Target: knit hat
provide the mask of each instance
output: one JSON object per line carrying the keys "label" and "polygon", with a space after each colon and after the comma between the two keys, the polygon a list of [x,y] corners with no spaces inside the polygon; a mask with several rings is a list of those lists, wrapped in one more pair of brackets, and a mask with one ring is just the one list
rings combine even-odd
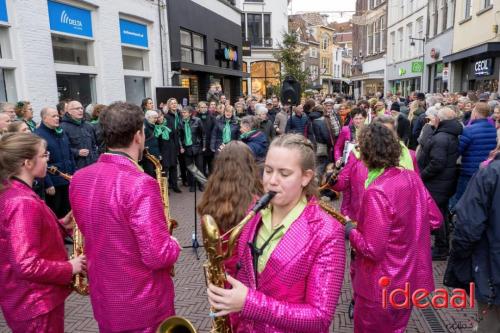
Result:
{"label": "knit hat", "polygon": [[400,112],[400,104],[397,102],[393,102],[391,105],[390,111],[395,111]]}

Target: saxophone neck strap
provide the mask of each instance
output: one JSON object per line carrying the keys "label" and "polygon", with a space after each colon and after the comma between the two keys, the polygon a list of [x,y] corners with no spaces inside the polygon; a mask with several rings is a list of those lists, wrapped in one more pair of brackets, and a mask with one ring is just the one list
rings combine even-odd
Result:
{"label": "saxophone neck strap", "polygon": [[133,159],[130,155],[126,153],[121,151],[109,150],[106,153],[106,154],[117,155],[123,156],[130,160],[140,171],[144,172],[143,168],[139,165],[137,161]]}

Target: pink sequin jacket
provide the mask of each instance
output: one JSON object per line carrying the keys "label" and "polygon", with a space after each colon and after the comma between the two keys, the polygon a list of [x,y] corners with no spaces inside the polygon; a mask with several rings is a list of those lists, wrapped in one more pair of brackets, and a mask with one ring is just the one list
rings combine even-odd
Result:
{"label": "pink sequin jacket", "polygon": [[111,331],[131,330],[153,326],[163,319],[174,314],[174,286],[169,272],[179,256],[180,248],[176,241],[171,238],[168,232],[158,182],[143,172],[130,160],[124,156],[107,154],[103,154],[96,163],[80,170],[74,175],[70,185],[70,198],[74,216],[84,236],[87,259],[91,299],[94,315],[100,326]]}
{"label": "pink sequin jacket", "polygon": [[353,282],[353,288],[356,294],[368,300],[382,302],[382,289],[379,284],[379,278],[388,277],[391,282],[387,289],[389,294],[394,288],[404,288],[406,282],[410,282],[410,293],[419,288],[424,288],[430,291],[434,291],[434,283],[432,270],[431,247],[430,233],[441,225],[443,218],[437,206],[423,184],[418,174],[412,171],[398,168],[389,168],[380,176],[365,190],[361,214],[356,229],[352,230],[349,237],[352,246],[356,252],[356,257],[352,265],[356,272]]}
{"label": "pink sequin jacket", "polygon": [[63,242],[62,231],[57,222],[57,218],[44,201],[40,199],[30,187],[17,180],[12,180],[0,194],[0,304],[5,317],[11,320],[20,321],[28,320],[49,312],[62,303],[71,292],[70,285],[72,277],[72,267],[68,261],[68,256]]}
{"label": "pink sequin jacket", "polygon": [[362,197],[364,190],[364,185],[368,174],[368,170],[362,161],[355,156],[353,152],[350,152],[347,163],[341,171],[338,176],[337,182],[332,187],[333,190],[342,192],[343,194],[341,206],[341,213],[347,216],[354,221],[358,221],[360,209],[361,209]]}
{"label": "pink sequin jacket", "polygon": [[274,250],[262,273],[255,279],[252,257],[248,243],[252,241],[262,218],[258,213],[245,227],[239,239],[238,252],[240,267],[236,278],[249,287],[243,310],[239,313],[239,323],[237,332],[264,332],[269,333],[288,332],[327,332],[333,318],[343,282],[345,265],[345,246],[343,226],[322,210],[315,199],[311,199],[298,219],[294,221]]}

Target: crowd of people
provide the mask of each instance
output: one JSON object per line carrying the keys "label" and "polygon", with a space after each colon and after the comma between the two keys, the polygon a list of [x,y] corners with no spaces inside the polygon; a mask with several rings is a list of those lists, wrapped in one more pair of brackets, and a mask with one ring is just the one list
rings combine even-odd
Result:
{"label": "crowd of people", "polygon": [[[64,305],[72,275],[85,272],[89,278],[93,311],[101,332],[154,332],[163,319],[174,314],[174,285],[169,274],[181,251],[178,242],[169,233],[154,163],[142,157],[147,151],[160,161],[172,192],[181,193],[180,182],[191,191],[205,191],[197,212],[214,216],[223,235],[234,227],[263,193],[276,192],[269,206],[252,218],[244,228],[232,256],[225,261],[229,290],[209,284],[207,294],[215,316],[229,316],[234,332],[328,332],[344,279],[345,239],[352,247],[351,277],[353,289],[352,313],[356,332],[405,331],[412,310],[382,307],[381,286],[393,290],[411,283],[410,294],[416,289],[434,290],[431,260],[449,260],[448,279],[476,282],[476,295],[484,320],[479,321],[479,332],[499,330],[500,280],[498,223],[500,139],[500,100],[493,94],[469,92],[458,94],[378,94],[371,98],[354,101],[342,95],[313,94],[302,98],[298,106],[283,105],[277,95],[268,99],[239,97],[234,104],[215,86],[197,106],[181,106],[174,97],[155,107],[153,99],[145,98],[140,106],[122,102],[84,106],[73,99],[40,110],[40,124],[33,121],[33,108],[28,101],[0,104],[0,210],[0,241],[8,250],[0,256],[0,302],[5,318],[14,332],[46,331],[50,326],[54,332],[63,332]],[[62,239],[70,237],[72,215],[85,238],[85,255],[68,260]],[[325,198],[337,199],[342,192],[341,221],[321,208]],[[188,171],[194,166],[209,178],[204,185]],[[48,166],[73,176],[71,182],[57,173],[47,173]],[[470,264],[468,273],[459,269]],[[450,245],[452,228],[456,234]],[[389,284],[380,285],[383,276]]]}

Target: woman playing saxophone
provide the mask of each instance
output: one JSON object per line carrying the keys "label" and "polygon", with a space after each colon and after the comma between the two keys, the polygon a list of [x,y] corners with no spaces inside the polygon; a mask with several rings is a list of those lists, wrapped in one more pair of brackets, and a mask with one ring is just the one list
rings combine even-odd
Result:
{"label": "woman playing saxophone", "polygon": [[314,148],[310,141],[298,134],[287,134],[277,138],[272,142],[265,161],[263,181],[265,192],[276,192],[270,207],[253,217],[243,228],[236,251],[238,262],[238,269],[235,277],[226,277],[233,289],[226,289],[210,284],[208,288],[208,297],[217,317],[237,312],[239,319],[238,332],[328,332],[335,310],[344,276],[345,256],[344,232],[341,224],[321,209],[316,198],[317,187],[314,182],[315,158]]}

